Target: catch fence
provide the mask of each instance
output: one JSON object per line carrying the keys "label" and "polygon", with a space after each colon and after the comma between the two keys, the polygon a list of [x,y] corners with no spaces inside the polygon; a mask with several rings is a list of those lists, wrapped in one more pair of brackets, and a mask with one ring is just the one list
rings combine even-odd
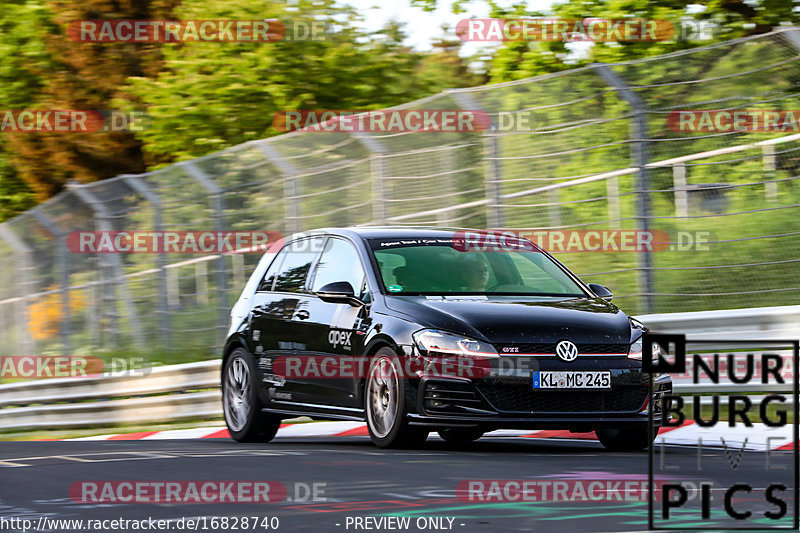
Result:
{"label": "catch fence", "polygon": [[631,314],[694,311],[794,304],[799,296],[800,135],[797,126],[755,131],[692,131],[675,120],[677,112],[709,110],[800,110],[800,30],[789,28],[771,33],[626,63],[593,65],[519,81],[446,91],[396,109],[478,110],[492,116],[492,128],[481,132],[294,132],[246,144],[140,175],[128,175],[85,185],[73,184],[55,197],[0,225],[0,253],[5,260],[0,275],[0,354],[75,353],[129,349],[178,351],[191,361],[218,347],[227,328],[229,310],[259,254],[81,254],[70,251],[65,238],[74,231],[276,231],[284,234],[321,227],[357,225],[427,225],[447,227],[568,231],[636,230],[665,232],[672,246],[656,252],[550,250],[585,281],[605,284],[615,292],[615,302]]}

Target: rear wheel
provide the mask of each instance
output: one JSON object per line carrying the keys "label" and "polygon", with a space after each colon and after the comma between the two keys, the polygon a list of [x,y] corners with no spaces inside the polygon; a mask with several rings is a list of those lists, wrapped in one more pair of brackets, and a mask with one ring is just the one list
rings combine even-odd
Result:
{"label": "rear wheel", "polygon": [[368,431],[373,443],[381,448],[422,446],[428,435],[428,431],[409,426],[406,415],[405,384],[398,358],[391,348],[380,348],[373,358],[365,387],[364,397]]}
{"label": "rear wheel", "polygon": [[595,430],[596,435],[603,446],[610,451],[638,451],[647,449],[651,443],[647,424],[637,424],[634,425],[616,428],[599,428]]}
{"label": "rear wheel", "polygon": [[447,428],[439,431],[438,433],[441,438],[447,442],[453,444],[466,444],[477,440],[483,436],[483,431],[477,429]]}
{"label": "rear wheel", "polygon": [[279,428],[281,421],[279,417],[261,411],[262,406],[256,390],[257,382],[254,378],[258,375],[255,363],[248,353],[242,348],[238,348],[228,357],[222,372],[222,385],[223,411],[228,431],[233,439],[240,442],[267,442],[273,439]]}

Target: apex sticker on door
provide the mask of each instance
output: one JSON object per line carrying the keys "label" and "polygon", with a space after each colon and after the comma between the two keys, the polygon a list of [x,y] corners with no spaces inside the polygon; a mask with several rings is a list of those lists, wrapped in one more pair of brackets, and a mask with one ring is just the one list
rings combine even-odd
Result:
{"label": "apex sticker on door", "polygon": [[328,340],[331,345],[334,349],[340,347],[346,350],[351,350],[351,339],[352,331],[348,331],[336,330],[331,329],[328,336]]}

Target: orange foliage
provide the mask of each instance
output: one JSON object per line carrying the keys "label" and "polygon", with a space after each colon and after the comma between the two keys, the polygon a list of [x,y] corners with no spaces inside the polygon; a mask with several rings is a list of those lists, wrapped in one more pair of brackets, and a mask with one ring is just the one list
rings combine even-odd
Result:
{"label": "orange foliage", "polygon": [[[62,304],[62,295],[56,292],[45,295],[28,307],[28,328],[34,340],[47,340],[56,336],[60,329],[61,323],[64,318]],[[84,309],[86,305],[86,299],[82,290],[71,290],[69,294],[69,311],[71,315]],[[56,289],[49,286],[48,291]]]}

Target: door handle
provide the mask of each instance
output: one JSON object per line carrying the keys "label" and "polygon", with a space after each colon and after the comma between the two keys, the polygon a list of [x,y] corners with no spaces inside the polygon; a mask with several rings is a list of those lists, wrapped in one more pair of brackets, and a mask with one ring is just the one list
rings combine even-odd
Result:
{"label": "door handle", "polygon": [[301,311],[297,311],[295,315],[298,319],[302,320],[306,320],[310,318],[310,315],[308,311],[304,310],[299,310]]}

